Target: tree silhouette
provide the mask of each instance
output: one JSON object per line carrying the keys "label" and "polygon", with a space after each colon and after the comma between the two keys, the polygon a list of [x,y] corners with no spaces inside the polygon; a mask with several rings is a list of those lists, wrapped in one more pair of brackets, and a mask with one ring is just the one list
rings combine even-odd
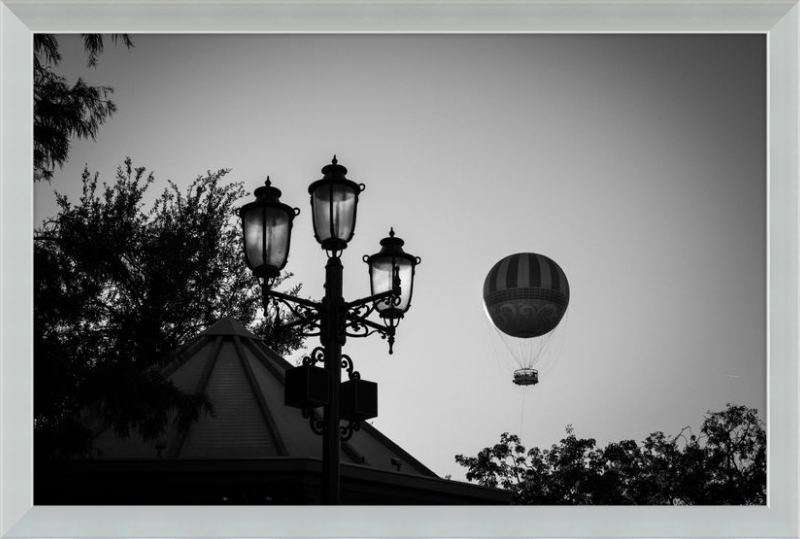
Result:
{"label": "tree silhouette", "polygon": [[549,449],[526,449],[515,434],[503,433],[498,444],[481,450],[475,457],[455,456],[456,462],[467,468],[466,480],[492,487],[499,487],[512,491],[512,503],[546,505],[622,505],[626,504],[653,505],[749,505],[766,503],[766,434],[755,409],[729,403],[723,411],[706,414],[698,437],[687,427],[671,438],[660,432],[651,433],[641,445],[631,439],[596,448],[596,439],[579,439],[571,426],[567,426],[567,436]]}
{"label": "tree silhouette", "polygon": [[[116,111],[116,106],[109,98],[114,89],[103,86],[89,86],[80,78],[72,85],[62,76],[55,73],[53,69],[61,60],[56,37],[51,34],[34,34],[34,180],[50,180],[56,166],[62,167],[68,157],[71,141],[74,137],[95,139],[100,125]],[[104,48],[103,36],[99,34],[83,34],[84,49],[87,55],[87,65],[95,67]],[[133,42],[127,34],[111,34],[113,43],[120,41],[129,49],[133,47]]]}
{"label": "tree silhouette", "polygon": [[[173,418],[184,429],[202,413],[212,411],[204,395],[185,395],[160,375],[158,368],[168,362],[181,344],[224,316],[233,316],[270,344],[280,354],[302,347],[302,338],[297,331],[276,332],[274,324],[278,311],[270,304],[264,314],[260,288],[243,262],[240,227],[233,203],[246,194],[240,184],[222,184],[227,169],[200,176],[183,193],[172,181],[147,211],[144,207],[145,194],[156,179],[142,167],[136,167],[127,159],[111,185],[98,186],[98,175],[83,171],[83,193],[76,205],[62,195],[57,195],[59,213],[36,230],[34,254],[34,383],[35,451],[40,459],[85,454],[91,449],[89,435],[78,415],[90,407],[119,434],[126,437],[133,429],[147,440],[156,439]],[[286,321],[293,319],[290,312],[281,316]],[[296,286],[288,292],[296,295],[300,288]]]}

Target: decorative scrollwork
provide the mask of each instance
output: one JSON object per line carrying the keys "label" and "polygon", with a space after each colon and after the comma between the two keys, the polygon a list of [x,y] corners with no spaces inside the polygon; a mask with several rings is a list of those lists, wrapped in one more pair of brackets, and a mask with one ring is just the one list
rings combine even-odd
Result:
{"label": "decorative scrollwork", "polygon": [[312,366],[316,363],[324,363],[325,357],[325,352],[323,347],[317,347],[312,350],[311,354],[303,357],[302,362],[302,366]]}
{"label": "decorative scrollwork", "polygon": [[361,421],[351,421],[345,426],[340,426],[341,437],[340,435],[341,441],[347,441],[352,438],[353,434],[361,429]]}
{"label": "decorative scrollwork", "polygon": [[315,315],[317,311],[313,308],[305,305],[292,303],[280,297],[276,297],[272,297],[273,302],[277,305],[277,301],[281,303],[289,309],[296,317],[300,318],[304,318]]}
{"label": "decorative scrollwork", "polygon": [[352,321],[346,326],[345,333],[348,337],[363,338],[371,335],[381,330],[377,329],[372,329],[363,324],[362,324],[357,321]]}
{"label": "decorative scrollwork", "polygon": [[273,305],[277,308],[279,302],[288,308],[295,320],[287,324],[300,325],[304,335],[308,336],[312,336],[311,331],[319,329],[320,325],[318,319],[318,312],[313,308],[299,304],[293,304],[281,298],[273,298]]}
{"label": "decorative scrollwork", "polygon": [[375,311],[376,307],[376,303],[367,303],[364,304],[352,306],[350,311],[355,317],[360,318],[367,318]]}
{"label": "decorative scrollwork", "polygon": [[309,423],[312,431],[318,435],[322,435],[324,432],[324,422],[315,415],[312,410],[308,408],[304,408],[302,411],[302,417],[309,419]]}
{"label": "decorative scrollwork", "polygon": [[[299,327],[301,332],[305,336],[313,336],[320,335],[320,315],[319,304],[304,299],[291,296],[271,290],[268,286],[264,285],[263,290],[263,302],[265,311],[268,311],[270,304],[275,310],[275,325],[277,330]],[[290,311],[292,320],[282,324],[281,317],[280,304],[286,307]]]}
{"label": "decorative scrollwork", "polygon": [[354,371],[354,364],[352,359],[347,355],[342,354],[341,367],[347,370],[349,380],[353,380],[360,379],[360,374],[358,371]]}
{"label": "decorative scrollwork", "polygon": [[[353,308],[353,310],[347,313],[347,319],[345,327],[345,335],[352,337],[361,338],[369,336],[375,333],[380,333],[384,339],[388,334],[393,332],[393,328],[388,328],[357,314],[364,311]],[[371,309],[367,312],[371,312],[375,309]]]}

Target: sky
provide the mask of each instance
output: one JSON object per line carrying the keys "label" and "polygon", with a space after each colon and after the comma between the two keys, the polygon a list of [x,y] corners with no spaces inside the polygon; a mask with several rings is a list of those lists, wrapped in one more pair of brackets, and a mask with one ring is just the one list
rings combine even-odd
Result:
{"label": "sky", "polygon": [[[307,297],[322,299],[326,256],[314,239],[307,187],[335,154],[355,182],[363,183],[354,238],[343,254],[345,300],[369,295],[368,272],[361,256],[375,253],[392,226],[408,252],[420,257],[411,308],[399,326],[393,356],[381,338],[349,339],[344,349],[365,379],[379,383],[379,415],[372,424],[440,475],[463,479],[465,470],[454,462],[454,454],[474,455],[506,432],[519,434],[525,446],[548,447],[562,438],[569,423],[577,436],[595,438],[600,445],[629,438],[640,441],[654,430],[676,435],[685,425],[697,432],[705,414],[733,403],[755,407],[766,417],[766,46],[764,35],[483,35],[272,35],[134,35],[134,49],[108,44],[96,70],[87,68],[78,36],[60,36],[64,75],[113,88],[118,111],[99,131],[96,141],[74,141],[67,165],[34,188],[35,226],[56,212],[54,189],[77,201],[84,166],[109,183],[126,156],[154,173],[153,198],[172,180],[183,187],[208,171],[232,169],[226,178],[253,192],[269,175],[285,203],[302,210],[295,220],[288,269]],[[511,383],[514,359],[485,316],[481,298],[484,278],[496,261],[516,252],[536,252],[554,259],[569,277],[570,306],[542,360],[547,365],[537,386],[522,388]],[[319,342],[309,338],[307,353]]]}

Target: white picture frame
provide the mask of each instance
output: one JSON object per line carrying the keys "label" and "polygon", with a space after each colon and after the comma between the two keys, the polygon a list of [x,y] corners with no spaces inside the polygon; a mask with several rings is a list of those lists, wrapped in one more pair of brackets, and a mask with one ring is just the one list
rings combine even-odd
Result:
{"label": "white picture frame", "polygon": [[[260,1],[246,3],[40,2],[0,1],[0,537],[383,537],[799,537],[800,521],[798,515],[800,479],[798,392],[798,224],[798,64],[800,9],[797,1],[675,2],[561,2],[473,3],[404,1],[339,3],[333,1],[284,3]],[[460,33],[763,33],[768,37],[768,320],[768,406],[768,504],[764,507],[161,507],[65,507],[32,505],[32,230],[33,226],[32,151],[32,32],[174,32],[381,33],[385,32]]]}

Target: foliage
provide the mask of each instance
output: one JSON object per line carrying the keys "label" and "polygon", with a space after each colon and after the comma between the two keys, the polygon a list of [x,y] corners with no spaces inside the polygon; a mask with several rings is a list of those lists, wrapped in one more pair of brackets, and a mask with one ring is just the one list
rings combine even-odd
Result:
{"label": "foliage", "polygon": [[[43,458],[86,453],[89,448],[88,432],[77,416],[92,406],[104,422],[124,437],[134,430],[148,440],[155,440],[172,418],[185,428],[202,412],[211,411],[210,403],[201,395],[186,395],[160,376],[158,369],[180,345],[222,317],[233,316],[265,340],[280,354],[302,347],[302,338],[297,331],[275,334],[276,307],[270,305],[264,317],[260,288],[243,261],[240,230],[233,203],[245,194],[240,184],[222,184],[227,169],[200,176],[183,192],[172,182],[146,211],[143,200],[155,177],[127,159],[117,172],[115,184],[98,186],[98,175],[83,171],[83,193],[77,205],[57,194],[59,213],[37,230],[34,254],[35,299],[34,400],[36,450]],[[299,285],[288,292],[298,294]],[[282,316],[291,321],[291,313]]]}
{"label": "foliage", "polygon": [[[55,73],[53,69],[61,60],[56,37],[51,34],[34,34],[34,180],[51,179],[56,165],[60,167],[67,161],[71,140],[75,137],[94,140],[100,125],[116,111],[116,106],[109,98],[114,89],[103,86],[90,86],[80,78],[72,85],[62,76]],[[95,67],[104,48],[103,36],[98,34],[82,34],[89,67]],[[128,49],[133,48],[133,42],[127,34],[112,34],[114,44],[121,40]]]}
{"label": "foliage", "polygon": [[766,503],[766,433],[755,409],[730,404],[720,412],[708,412],[697,437],[688,427],[672,438],[661,432],[653,432],[640,444],[632,440],[624,440],[598,449],[595,438],[578,439],[571,426],[567,426],[567,436],[549,449],[526,449],[515,434],[503,433],[498,444],[481,450],[476,457],[456,456],[456,462],[467,468],[466,479],[486,486],[503,488],[512,491],[512,503],[546,505],[621,505],[625,504],[712,505],[749,505]]}

